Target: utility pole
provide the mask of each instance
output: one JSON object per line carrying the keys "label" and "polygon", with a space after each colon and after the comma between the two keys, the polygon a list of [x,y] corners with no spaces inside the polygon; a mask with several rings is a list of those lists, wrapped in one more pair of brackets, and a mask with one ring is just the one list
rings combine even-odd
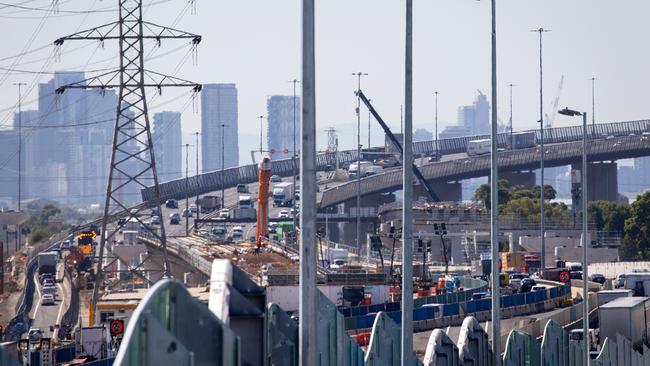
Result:
{"label": "utility pole", "polygon": [[551,31],[541,27],[538,29],[530,31],[539,33],[539,101],[540,115],[539,119],[540,127],[540,181],[540,212],[541,216],[540,225],[541,247],[541,276],[543,279],[545,275],[546,259],[545,226],[545,207],[544,188],[545,184],[544,175],[544,159],[545,155],[544,142],[543,93],[543,87],[542,38],[543,33]]}
{"label": "utility pole", "polygon": [[413,366],[413,308],[414,304],[413,295],[413,227],[412,212],[413,190],[413,171],[412,116],[412,85],[413,81],[412,64],[412,51],[413,13],[412,8],[414,0],[406,0],[405,43],[405,83],[404,87],[405,97],[404,103],[405,107],[403,141],[403,166],[402,170],[403,188],[402,237],[402,305],[401,336],[401,366]]}
{"label": "utility pole", "polygon": [[439,151],[438,132],[438,97],[439,93],[438,91],[434,91],[435,99],[435,123],[434,136],[435,146],[434,150],[436,154],[436,159],[438,156]]}
{"label": "utility pole", "polygon": [[[18,212],[21,212],[22,188],[22,86],[28,85],[26,83],[18,82],[13,84],[18,86],[18,200],[17,204]],[[22,246],[22,225],[18,224],[16,229],[17,233],[17,242]]]}
{"label": "utility pole", "polygon": [[260,121],[260,144],[259,148],[260,156],[262,155],[263,151],[263,120],[264,116],[262,115],[258,116],[258,117]]}
{"label": "utility pole", "polygon": [[[357,122],[357,170],[356,174],[357,184],[356,211],[357,209],[356,218],[356,246],[359,251],[361,250],[361,233],[360,210],[361,184],[360,185],[361,173],[361,154],[360,131],[360,125],[361,121],[360,116],[360,97],[358,93],[361,89],[361,76],[366,76],[369,74],[362,72],[352,73],[353,76],[357,76],[358,83],[357,94],[357,104],[356,108]],[[368,257],[370,257],[370,253],[367,253]]]}
{"label": "utility pole", "polygon": [[513,126],[513,87],[516,86],[512,83],[508,85],[509,87],[510,94],[509,98],[510,110],[510,119],[509,123],[510,133],[510,149],[514,151],[515,145],[514,147]]}
{"label": "utility pole", "polygon": [[[371,145],[371,113],[372,112],[368,111],[368,140],[367,149],[370,149]],[[369,102],[373,101],[371,100],[373,99],[368,99]]]}
{"label": "utility pole", "polygon": [[[158,242],[163,258],[163,277],[171,277],[166,247],[165,221],[162,220],[161,199],[150,124],[149,120],[145,88],[155,88],[160,90],[164,87],[190,87],[196,93],[200,92],[201,85],[178,78],[145,69],[144,40],[153,40],[159,42],[170,39],[181,39],[190,40],[193,49],[201,42],[201,36],[143,21],[142,12],[142,0],[120,0],[117,21],[75,33],[55,40],[54,44],[59,47],[67,40],[119,40],[120,68],[90,78],[60,87],[56,91],[62,93],[69,88],[78,88],[85,89],[94,88],[102,90],[109,88],[118,88],[117,113],[114,126],[112,152],[110,161],[102,225],[102,233],[99,247],[96,277],[92,299],[92,313],[96,315],[96,306],[101,291],[105,288],[104,273],[104,260],[106,242],[112,239],[118,232],[119,226],[107,230],[110,221],[117,220],[114,215],[122,211],[131,204],[123,199],[125,191],[134,186],[145,187],[151,184],[150,178],[153,177],[153,193],[144,198],[145,204],[126,213],[127,221],[134,220],[142,225],[144,234],[152,237]],[[153,255],[153,251],[136,267],[126,264],[129,272],[133,275],[141,278],[146,284],[152,284],[142,269]],[[160,220],[159,230],[144,222],[142,213],[151,207],[157,207]],[[126,184],[121,178],[126,178]]]}
{"label": "utility pole", "polygon": [[[297,173],[296,168],[296,137],[297,133],[296,126],[296,103],[297,105],[296,85],[299,81],[297,79],[292,80],[288,81],[293,84],[293,97],[292,101],[293,123],[293,135],[292,139],[293,143],[292,156],[292,169],[294,192],[296,187],[296,177]],[[293,223],[293,232],[294,244],[296,243],[297,237],[297,227],[296,229],[298,219],[297,215],[295,193],[292,201],[293,215],[292,219]]]}
{"label": "utility pole", "polygon": [[596,79],[597,78],[593,77],[589,80],[591,80],[592,101],[592,139],[596,138],[595,137],[595,81]]}
{"label": "utility pole", "polygon": [[191,212],[189,209],[189,174],[188,176],[189,170],[189,149],[190,145],[189,144],[185,144],[186,154],[185,165],[186,163],[185,178],[185,188],[188,193],[186,196],[186,208],[184,212],[185,219],[186,223],[186,235],[189,235],[189,216]]}
{"label": "utility pole", "polygon": [[496,0],[491,0],[491,80],[492,84],[491,133],[491,209],[491,288],[492,306],[491,310],[492,326],[491,331],[493,358],[493,366],[501,366],[501,300],[498,263],[499,259],[499,247],[498,234],[499,230],[498,219],[498,137],[497,91],[497,77],[496,22]]}
{"label": "utility pole", "polygon": [[17,201],[18,212],[22,211],[21,210],[22,178],[22,87],[28,84],[21,82],[13,83],[13,85],[18,86],[18,203]]}
{"label": "utility pole", "polygon": [[[223,178],[225,167],[225,137],[224,139],[225,129],[226,125],[222,123],[221,126],[221,144],[222,148],[221,155],[221,172],[220,176],[221,182],[220,181],[221,187],[221,209],[225,209],[225,181],[224,183]],[[224,234],[224,239],[226,236],[226,220],[223,224]]]}
{"label": "utility pole", "polygon": [[[196,138],[196,177],[195,181],[196,197],[196,204],[197,208],[196,219],[197,221],[200,217],[199,196],[199,139],[200,131],[199,133],[198,131],[194,133]],[[195,228],[198,229],[198,228],[195,223]]]}
{"label": "utility pole", "polygon": [[[299,342],[299,364],[304,366],[317,364],[317,339],[318,339],[316,274],[317,272],[316,237],[316,136],[315,59],[315,0],[302,0],[302,88],[301,149],[300,168],[301,202],[300,224],[301,228],[300,243],[300,265]],[[344,363],[339,354],[339,364]]]}

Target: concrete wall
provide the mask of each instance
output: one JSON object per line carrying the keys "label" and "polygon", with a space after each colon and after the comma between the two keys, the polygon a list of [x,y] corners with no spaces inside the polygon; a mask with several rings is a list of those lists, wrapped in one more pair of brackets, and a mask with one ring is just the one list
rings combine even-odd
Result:
{"label": "concrete wall", "polygon": [[504,179],[509,181],[511,185],[521,185],[527,187],[534,187],[536,180],[536,176],[534,172],[499,172],[499,179]]}
{"label": "concrete wall", "polygon": [[[294,311],[298,310],[299,302],[299,286],[268,286],[266,289],[266,299],[267,303],[275,303],[286,311]],[[365,286],[365,292],[372,294],[372,304],[378,304],[388,302],[388,286],[384,285],[378,285],[376,286]],[[333,304],[340,304],[342,297],[342,285],[331,286],[318,286],[318,288]]]}
{"label": "concrete wall", "polygon": [[[618,253],[618,249],[614,248],[589,248],[588,253],[588,263],[605,262],[615,262],[619,259]],[[566,248],[556,247],[555,252],[556,258],[568,261],[582,261],[582,248]],[[601,273],[599,272],[588,272],[591,273]]]}
{"label": "concrete wall", "polygon": [[593,263],[589,265],[589,273],[599,273],[603,275],[608,278],[615,278],[618,274],[627,273],[631,273],[635,271],[646,271],[650,272],[650,260],[645,262],[625,262],[603,263]]}

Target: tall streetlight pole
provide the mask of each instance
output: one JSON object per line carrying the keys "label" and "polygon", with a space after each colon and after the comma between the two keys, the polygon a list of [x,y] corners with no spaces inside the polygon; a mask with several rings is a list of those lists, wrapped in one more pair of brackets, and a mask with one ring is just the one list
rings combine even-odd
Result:
{"label": "tall streetlight pole", "polygon": [[[300,316],[299,325],[299,364],[304,366],[317,364],[317,320],[316,301],[317,297],[316,278],[317,267],[316,244],[316,141],[315,56],[315,0],[302,0],[302,92],[301,147],[300,169],[301,201],[300,224],[301,228],[300,243],[300,295],[299,312]],[[342,355],[338,355],[339,359],[339,365],[343,363]]]}
{"label": "tall streetlight pole", "polygon": [[438,141],[438,97],[439,93],[440,92],[436,91],[434,92],[435,98],[435,126],[434,133],[435,147],[434,149],[436,156],[437,159],[439,150]]}
{"label": "tall streetlight pole", "polygon": [[28,84],[21,82],[17,82],[12,84],[18,86],[18,200],[17,205],[19,213],[21,211],[22,181],[22,87]]}
{"label": "tall streetlight pole", "polygon": [[597,78],[593,77],[589,80],[591,80],[592,101],[592,140],[595,136],[595,81],[596,79]]}
{"label": "tall streetlight pole", "polygon": [[189,149],[190,145],[189,144],[185,144],[186,152],[186,157],[185,162],[186,166],[185,177],[186,186],[185,188],[187,193],[186,198],[186,204],[184,213],[186,224],[186,235],[189,235],[189,216],[191,212],[189,209],[189,191],[190,193],[189,186]]}
{"label": "tall streetlight pole", "polygon": [[[360,165],[361,159],[360,127],[361,120],[360,113],[360,97],[358,93],[361,89],[361,77],[369,75],[366,73],[359,72],[351,74],[357,77],[358,81],[356,113],[357,117],[357,171],[356,175],[357,183],[357,188],[356,207],[357,211],[356,218],[356,246],[359,251],[361,247],[361,233],[360,210],[360,206],[361,186],[360,182],[361,176],[361,169]],[[367,253],[368,257],[370,257],[370,253]]]}
{"label": "tall streetlight pole", "polygon": [[[196,202],[197,210],[196,217],[197,221],[200,217],[199,198],[199,138],[200,132],[196,131],[194,134],[196,138],[196,175],[195,179],[196,197]],[[196,225],[196,220],[195,223],[195,227],[197,230]]]}
{"label": "tall streetlight pole", "polygon": [[[294,78],[293,80],[288,81],[293,84],[293,103],[292,107],[293,113],[293,144],[292,157],[293,177],[293,181],[294,191],[296,188],[296,161],[295,163],[296,155],[296,106],[297,102],[296,85],[300,81]],[[293,235],[294,245],[297,238],[297,231],[296,227],[298,218],[296,208],[296,201],[295,194],[292,200],[293,216]]]}
{"label": "tall streetlight pole", "polygon": [[587,183],[587,112],[580,112],[566,108],[557,112],[567,116],[582,116],[583,122],[582,157],[581,187],[582,213],[582,239],[581,237],[583,264],[582,262],[583,272],[583,339],[585,343],[583,350],[583,357],[587,366],[590,364],[589,353],[590,343],[589,336],[589,298],[587,282],[588,276],[588,250],[589,242],[587,238],[588,221],[587,223],[588,213],[587,209],[588,204]]}
{"label": "tall streetlight pole", "polygon": [[[369,110],[368,111],[368,141],[367,148],[370,149],[371,145],[371,114]],[[368,99],[369,102],[373,101],[371,100],[373,99]]]}
{"label": "tall streetlight pole", "polygon": [[512,83],[508,85],[510,94],[509,96],[510,116],[509,126],[510,130],[510,148],[511,150],[515,148],[514,144],[513,131],[513,87],[516,86]]}
{"label": "tall streetlight pole", "polygon": [[260,156],[262,155],[263,151],[263,120],[264,116],[262,115],[258,116],[258,117],[260,121],[260,143],[259,148]]}
{"label": "tall streetlight pole", "polygon": [[[18,86],[18,200],[17,204],[18,212],[21,212],[22,188],[22,86],[28,85],[26,83],[18,82],[13,84]],[[18,225],[16,236],[18,244],[22,246],[22,240],[21,236],[22,232],[22,228],[21,225]]]}
{"label": "tall streetlight pole", "polygon": [[545,227],[545,213],[544,182],[545,184],[544,175],[544,159],[545,155],[544,146],[544,129],[543,106],[543,88],[542,37],[543,33],[551,31],[541,27],[530,31],[539,33],[539,94],[539,103],[540,114],[539,118],[540,128],[540,150],[541,154],[540,161],[540,211],[541,217],[540,224],[541,246],[541,275],[543,279],[545,275],[546,259]]}
{"label": "tall streetlight pole", "polygon": [[492,98],[491,121],[491,229],[491,288],[492,306],[491,311],[492,323],[491,336],[492,334],[493,365],[497,366],[501,365],[501,319],[499,271],[498,261],[499,257],[498,226],[498,158],[497,122],[498,120],[497,111],[497,66],[496,43],[496,0],[491,0],[491,66]]}
{"label": "tall streetlight pole", "polygon": [[[226,125],[222,123],[221,126],[221,144],[222,148],[221,155],[221,172],[220,176],[222,181],[221,182],[221,209],[225,209],[225,183],[223,180],[223,173],[225,169],[225,137],[224,139]],[[226,224],[225,220],[223,225],[224,235],[224,239],[226,236]]]}
{"label": "tall streetlight pole", "polygon": [[413,242],[412,233],[413,229],[412,214],[413,186],[412,181],[413,177],[412,168],[413,159],[412,140],[412,83],[413,79],[412,62],[413,0],[406,0],[405,45],[405,106],[403,140],[403,167],[402,171],[403,187],[402,234],[402,308],[401,335],[401,366],[413,366],[413,325],[412,321],[413,315],[413,269],[412,265],[413,257]]}

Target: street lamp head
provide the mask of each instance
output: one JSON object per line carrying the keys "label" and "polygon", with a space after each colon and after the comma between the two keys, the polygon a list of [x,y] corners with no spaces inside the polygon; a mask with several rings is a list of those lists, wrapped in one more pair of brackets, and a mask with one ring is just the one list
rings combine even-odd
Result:
{"label": "street lamp head", "polygon": [[573,110],[570,109],[566,107],[563,109],[558,111],[559,114],[569,116],[581,116],[582,114],[583,113]]}

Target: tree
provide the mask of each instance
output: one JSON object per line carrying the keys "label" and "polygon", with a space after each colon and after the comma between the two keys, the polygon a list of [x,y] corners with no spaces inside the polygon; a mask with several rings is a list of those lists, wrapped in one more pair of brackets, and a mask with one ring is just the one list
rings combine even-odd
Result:
{"label": "tree", "polygon": [[624,235],[623,242],[620,249],[620,253],[621,257],[627,260],[646,260],[650,259],[650,191],[648,191],[637,197],[637,199],[630,207],[630,217],[624,222]]}
{"label": "tree", "polygon": [[[474,196],[474,200],[482,202],[488,210],[491,205],[491,184],[481,184],[477,189]],[[510,186],[507,180],[501,179],[498,183],[499,204],[505,203],[510,200]]]}
{"label": "tree", "polygon": [[589,203],[588,210],[590,219],[595,222],[597,229],[602,230],[620,233],[623,234],[625,227],[625,221],[631,217],[631,210],[629,205],[625,203],[618,203],[606,201],[594,201]]}

